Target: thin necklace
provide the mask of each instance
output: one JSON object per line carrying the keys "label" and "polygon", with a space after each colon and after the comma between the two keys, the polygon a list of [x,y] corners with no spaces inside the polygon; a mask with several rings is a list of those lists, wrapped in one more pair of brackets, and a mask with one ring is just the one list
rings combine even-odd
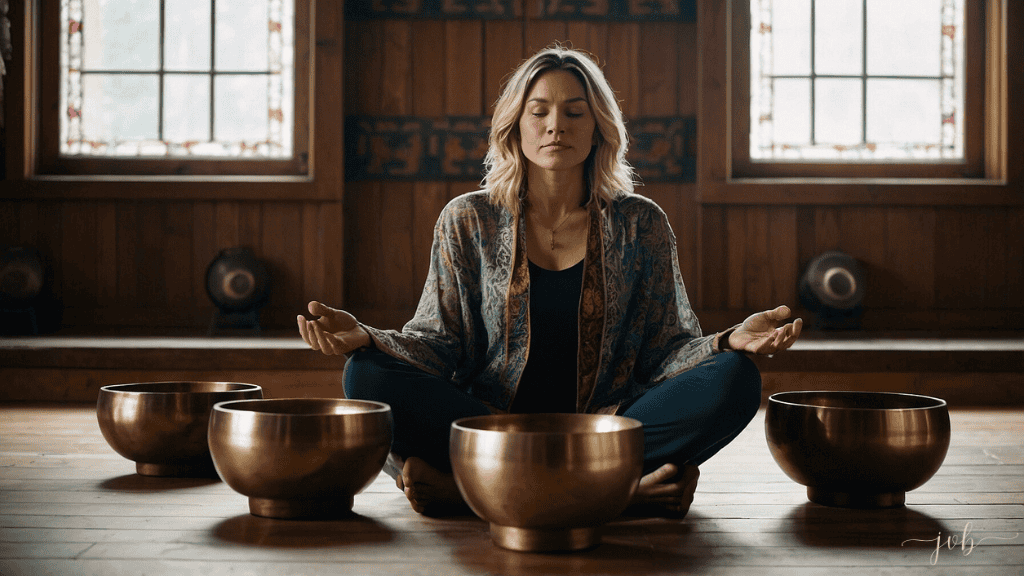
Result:
{"label": "thin necklace", "polygon": [[539,227],[549,229],[549,240],[550,250],[554,251],[556,248],[556,244],[555,237],[557,232],[566,222],[571,214],[571,211],[565,213],[559,221],[552,227],[545,226],[541,223],[540,218],[535,211],[533,218]]}
{"label": "thin necklace", "polygon": [[551,228],[550,233],[550,248],[553,252],[556,248],[555,237],[556,233],[567,220],[571,212],[567,212],[558,223],[555,227]]}

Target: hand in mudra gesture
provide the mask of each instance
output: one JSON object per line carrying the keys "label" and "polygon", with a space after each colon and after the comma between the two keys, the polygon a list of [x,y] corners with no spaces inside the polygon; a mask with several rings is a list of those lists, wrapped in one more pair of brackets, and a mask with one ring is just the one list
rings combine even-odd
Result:
{"label": "hand in mudra gesture", "polygon": [[314,350],[318,350],[327,355],[345,355],[357,349],[371,344],[371,339],[369,335],[357,322],[355,317],[346,311],[331,308],[317,301],[311,301],[308,306],[309,313],[319,317],[311,321],[300,315],[296,317],[300,334],[305,342]]}
{"label": "hand in mudra gesture", "polygon": [[790,347],[798,338],[802,329],[802,318],[784,325],[784,321],[790,317],[792,311],[784,305],[774,309],[754,314],[745,319],[743,323],[728,336],[728,347],[737,350],[766,355],[782,351]]}

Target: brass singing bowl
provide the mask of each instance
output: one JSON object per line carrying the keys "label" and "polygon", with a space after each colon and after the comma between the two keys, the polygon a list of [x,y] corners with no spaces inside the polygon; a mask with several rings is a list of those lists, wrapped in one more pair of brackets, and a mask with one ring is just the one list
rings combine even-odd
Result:
{"label": "brass singing bowl", "polygon": [[379,402],[343,399],[294,398],[223,402],[214,407],[209,427],[209,446],[217,473],[230,487],[248,498],[250,512],[257,516],[273,518],[327,518],[344,516],[351,512],[355,496],[369,485],[382,470],[392,444],[392,413],[389,405]]}
{"label": "brass singing bowl", "polygon": [[919,487],[931,478],[943,463],[950,441],[950,421],[946,402],[941,399],[911,394],[843,391],[780,392],[769,397],[765,425],[767,443],[776,462],[789,477],[807,487],[808,500],[822,505],[849,508],[886,508],[904,506],[907,492]]}
{"label": "brass singing bowl", "polygon": [[222,401],[263,397],[261,387],[253,384],[225,382],[177,381],[110,385],[101,387],[97,402],[97,418],[100,429],[108,444],[120,455],[135,462],[138,474],[147,476],[216,477],[207,442],[208,423],[214,405]]}
{"label": "brass singing bowl", "polygon": [[599,527],[623,513],[637,489],[642,472],[644,440],[641,422],[620,416],[580,414],[517,414],[471,417],[455,421],[451,428],[450,453],[454,477],[461,494],[473,512],[489,523],[492,542],[504,548],[523,551],[569,551],[590,548],[600,543]]}

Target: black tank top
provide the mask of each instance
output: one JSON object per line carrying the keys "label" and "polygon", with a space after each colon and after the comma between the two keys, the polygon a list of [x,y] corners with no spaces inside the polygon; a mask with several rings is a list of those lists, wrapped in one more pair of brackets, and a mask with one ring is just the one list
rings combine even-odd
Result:
{"label": "black tank top", "polygon": [[578,334],[578,313],[582,284],[583,260],[572,267],[561,271],[546,270],[529,261],[530,285],[530,342],[529,355],[511,407],[513,413],[561,412],[576,413]]}

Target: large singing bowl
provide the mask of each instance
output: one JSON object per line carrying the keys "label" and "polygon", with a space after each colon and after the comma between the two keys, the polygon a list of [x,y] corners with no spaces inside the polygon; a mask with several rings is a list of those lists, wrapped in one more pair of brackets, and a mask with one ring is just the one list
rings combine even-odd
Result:
{"label": "large singing bowl", "polygon": [[906,492],[919,487],[932,477],[942,464],[950,442],[951,428],[945,400],[920,395],[874,392],[808,391],[778,393],[769,397],[765,420],[766,438],[772,455],[783,471],[796,482],[807,487],[808,500],[822,505],[849,508],[885,508],[904,506]]}
{"label": "large singing bowl", "polygon": [[221,382],[181,381],[109,385],[101,388],[97,399],[97,418],[100,429],[108,444],[119,454],[136,463],[136,470],[140,475],[153,476],[216,477],[208,448],[207,431],[212,408],[218,402],[237,399],[262,398],[262,387],[253,384]]}
{"label": "large singing bowl", "polygon": [[473,512],[489,523],[493,543],[504,548],[523,551],[569,551],[593,547],[600,542],[599,527],[622,513],[635,493],[642,473],[644,439],[641,422],[620,416],[577,414],[520,414],[471,417],[455,421],[451,427],[450,452],[454,476],[461,494]]}
{"label": "large singing bowl", "polygon": [[223,402],[214,407],[209,430],[209,446],[217,472],[232,489],[248,497],[250,511],[253,515],[274,518],[325,518],[343,516],[351,512],[355,496],[370,484],[382,470],[392,444],[392,415],[390,405],[378,402],[342,399],[293,398],[283,399]]}

